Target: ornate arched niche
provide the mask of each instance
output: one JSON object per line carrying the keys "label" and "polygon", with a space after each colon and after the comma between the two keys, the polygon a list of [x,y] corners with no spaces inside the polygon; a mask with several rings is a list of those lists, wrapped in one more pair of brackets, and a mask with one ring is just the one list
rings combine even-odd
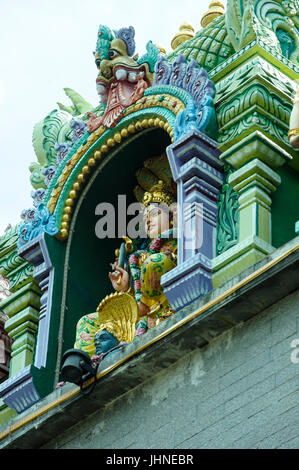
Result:
{"label": "ornate arched niche", "polygon": [[[162,154],[170,143],[170,137],[165,131],[159,128],[144,130],[131,138],[124,144],[118,146],[108,154],[93,170],[73,209],[73,214],[66,243],[66,249],[65,268],[63,278],[63,289],[60,319],[63,320],[63,350],[73,347],[76,323],[83,314],[95,311],[98,304],[106,295],[112,292],[111,282],[108,278],[108,273],[111,269],[110,265],[114,260],[114,253],[123,240],[118,236],[122,233],[118,220],[119,211],[123,213],[126,207],[119,205],[119,195],[126,195],[126,205],[137,201],[133,191],[137,184],[136,172],[142,168],[145,161]],[[96,207],[103,202],[111,204],[115,210],[115,238],[98,239],[95,228],[100,216],[96,214]]]}

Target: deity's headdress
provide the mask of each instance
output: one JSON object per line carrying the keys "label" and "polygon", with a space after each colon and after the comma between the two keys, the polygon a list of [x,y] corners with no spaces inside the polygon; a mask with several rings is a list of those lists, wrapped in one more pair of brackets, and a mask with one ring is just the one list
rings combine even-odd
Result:
{"label": "deity's headdress", "polygon": [[133,296],[129,294],[121,292],[117,292],[107,296],[102,300],[97,309],[99,322],[101,326],[98,331],[99,332],[105,329],[114,335],[119,341],[129,343],[133,340],[135,333],[135,326],[138,319],[138,306]]}
{"label": "deity's headdress", "polygon": [[175,202],[175,200],[174,196],[162,180],[161,179],[158,183],[153,186],[152,187],[149,191],[145,192],[143,198],[143,203],[146,207],[147,206],[152,203],[163,203],[169,206],[173,203]]}

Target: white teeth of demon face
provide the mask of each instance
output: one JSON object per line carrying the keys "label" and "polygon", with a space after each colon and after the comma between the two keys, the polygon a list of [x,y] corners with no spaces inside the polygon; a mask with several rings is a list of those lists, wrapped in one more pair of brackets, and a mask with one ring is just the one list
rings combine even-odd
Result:
{"label": "white teeth of demon face", "polygon": [[97,93],[100,95],[106,94],[105,93],[106,88],[104,84],[100,83],[98,83],[96,87],[97,89]]}
{"label": "white teeth of demon face", "polygon": [[127,76],[127,71],[124,69],[119,68],[119,69],[116,70],[115,75],[116,79],[120,81],[126,80]]}
{"label": "white teeth of demon face", "polygon": [[137,81],[137,73],[135,72],[129,72],[128,75],[128,81],[132,83],[136,83]]}

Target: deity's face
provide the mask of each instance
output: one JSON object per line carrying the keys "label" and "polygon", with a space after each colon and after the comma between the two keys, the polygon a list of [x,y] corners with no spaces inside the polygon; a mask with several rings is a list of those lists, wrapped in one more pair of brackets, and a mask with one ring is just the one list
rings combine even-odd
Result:
{"label": "deity's face", "polygon": [[168,230],[169,230],[169,210],[167,210],[167,207],[161,204],[151,204],[145,209],[144,216],[145,227],[148,237],[152,239],[156,237],[160,234]]}
{"label": "deity's face", "polygon": [[110,350],[119,344],[119,342],[112,333],[108,332],[105,328],[97,334],[95,338],[96,353],[99,355],[99,354],[104,353]]}

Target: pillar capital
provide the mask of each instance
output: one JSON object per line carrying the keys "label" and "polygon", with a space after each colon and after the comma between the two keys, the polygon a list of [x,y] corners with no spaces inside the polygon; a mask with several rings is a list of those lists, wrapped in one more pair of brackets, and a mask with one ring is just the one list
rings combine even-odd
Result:
{"label": "pillar capital", "polygon": [[251,160],[239,169],[232,173],[229,178],[229,183],[233,186],[234,190],[240,194],[240,195],[249,190],[253,185],[257,186],[267,193],[271,194],[281,182],[280,176],[261,160],[256,158]]}
{"label": "pillar capital", "polygon": [[175,182],[182,181],[187,181],[193,174],[193,169],[197,168],[198,173],[202,173],[202,176],[206,175],[208,181],[218,187],[222,184],[222,172],[223,164],[219,158],[220,154],[217,143],[212,139],[198,130],[194,129],[172,144],[167,149],[167,154],[172,172]]}
{"label": "pillar capital", "polygon": [[233,168],[238,169],[252,160],[257,159],[264,163],[273,170],[277,170],[281,166],[287,161],[292,159],[292,156],[281,147],[266,136],[261,131],[256,130],[237,142],[227,150],[222,153],[221,160],[230,164]]}

